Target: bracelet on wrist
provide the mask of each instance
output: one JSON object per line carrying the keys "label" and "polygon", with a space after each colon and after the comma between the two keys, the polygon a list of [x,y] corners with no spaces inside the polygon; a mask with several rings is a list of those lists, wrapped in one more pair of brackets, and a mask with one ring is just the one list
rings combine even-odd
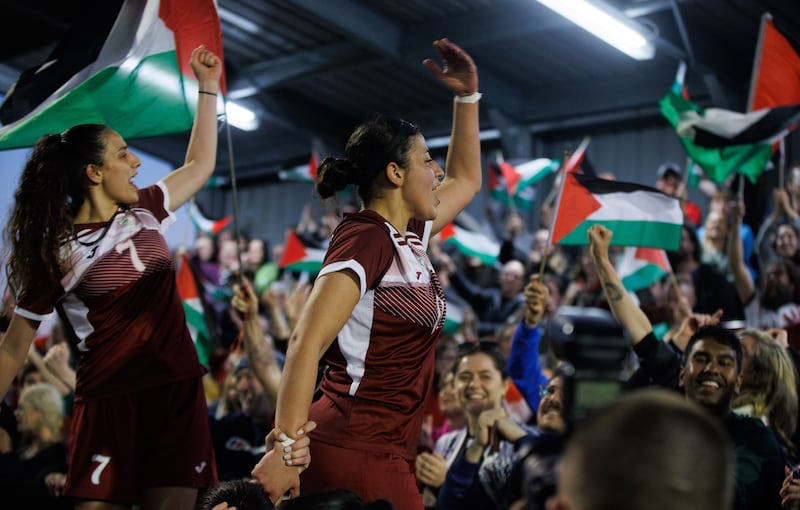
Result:
{"label": "bracelet on wrist", "polygon": [[216,97],[218,95],[217,93],[201,90],[199,90],[198,93],[200,94],[204,94]]}
{"label": "bracelet on wrist", "polygon": [[455,96],[455,101],[462,103],[475,103],[479,101],[482,97],[482,93],[478,92],[473,93],[465,96]]}

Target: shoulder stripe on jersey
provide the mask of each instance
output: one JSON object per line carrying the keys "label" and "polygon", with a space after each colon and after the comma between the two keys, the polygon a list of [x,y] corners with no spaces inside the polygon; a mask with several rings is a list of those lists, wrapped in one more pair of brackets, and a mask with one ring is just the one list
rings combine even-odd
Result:
{"label": "shoulder stripe on jersey", "polygon": [[360,298],[362,298],[367,290],[366,274],[363,266],[354,260],[334,262],[323,267],[317,278],[318,278],[326,274],[337,272],[347,269],[354,271],[358,277],[359,283]]}

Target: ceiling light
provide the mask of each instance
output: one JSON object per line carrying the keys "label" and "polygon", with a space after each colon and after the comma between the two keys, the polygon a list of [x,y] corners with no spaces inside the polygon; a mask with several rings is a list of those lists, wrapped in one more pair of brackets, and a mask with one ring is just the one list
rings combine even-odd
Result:
{"label": "ceiling light", "polygon": [[259,32],[259,26],[252,21],[230,10],[223,7],[218,7],[218,14],[221,19],[231,24],[244,31],[255,34]]}
{"label": "ceiling light", "polygon": [[573,22],[617,49],[637,60],[647,60],[652,59],[655,53],[655,47],[648,41],[646,29],[623,13],[601,0],[537,0],[542,4]]}
{"label": "ceiling light", "polygon": [[232,101],[227,101],[225,106],[227,118],[231,125],[239,129],[246,131],[253,131],[257,129],[260,124],[256,115],[253,111],[238,104]]}

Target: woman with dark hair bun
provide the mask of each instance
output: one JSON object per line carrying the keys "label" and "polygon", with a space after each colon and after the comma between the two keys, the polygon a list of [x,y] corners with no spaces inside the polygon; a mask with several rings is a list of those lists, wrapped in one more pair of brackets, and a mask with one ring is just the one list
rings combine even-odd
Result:
{"label": "woman with dark hair bun", "polygon": [[[293,438],[309,417],[319,425],[310,435],[313,462],[302,478],[303,494],[335,489],[352,489],[365,500],[387,499],[400,510],[423,509],[422,501],[412,469],[426,404],[433,385],[434,349],[444,324],[445,305],[443,292],[426,253],[428,239],[452,221],[480,190],[481,182],[478,111],[478,81],[476,67],[468,54],[445,38],[432,43],[444,62],[443,69],[428,59],[423,64],[455,95],[452,133],[445,171],[431,158],[425,140],[415,125],[399,119],[381,116],[366,121],[353,132],[345,148],[345,158],[325,158],[319,169],[316,190],[326,199],[350,184],[356,185],[363,209],[345,217],[335,230],[322,269],[290,340],[278,396],[276,426]],[[288,488],[298,489],[301,467],[292,472],[283,466],[281,448],[268,452],[253,472],[275,497]],[[312,404],[319,361],[328,366],[321,384],[321,397]]]}
{"label": "woman with dark hair bun", "polygon": [[216,99],[223,62],[201,45],[193,51],[190,64],[199,83],[197,110],[184,164],[152,186],[139,190],[132,181],[141,162],[117,131],[100,124],[77,125],[60,134],[47,134],[38,141],[24,169],[6,229],[8,283],[18,302],[0,349],[0,396],[4,395],[24,361],[39,324],[56,310],[77,341],[80,357],[77,369],[69,465],[64,493],[77,500],[76,509],[100,509],[136,505],[145,510],[157,508],[194,509],[198,490],[216,482],[216,469],[201,378],[204,373],[187,328],[177,289],[172,255],[162,234],[175,220],[174,212],[202,187],[214,171],[217,145]]}

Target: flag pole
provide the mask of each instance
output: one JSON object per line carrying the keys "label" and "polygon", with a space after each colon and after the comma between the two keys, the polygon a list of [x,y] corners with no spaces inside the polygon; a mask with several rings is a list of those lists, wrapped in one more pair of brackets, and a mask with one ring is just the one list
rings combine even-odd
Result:
{"label": "flag pole", "polygon": [[[238,198],[236,176],[231,132],[230,123],[228,119],[228,114],[226,108],[225,118],[225,122],[227,145],[229,161],[229,165],[231,192],[233,215],[234,237],[236,246],[237,260],[239,269],[238,274],[238,283],[243,286],[243,271],[239,224],[239,217]],[[227,99],[223,104],[227,105]]]}
{"label": "flag pole", "polygon": [[539,274],[540,281],[542,280],[545,270],[550,247],[552,240],[552,236],[555,220],[557,216],[564,185],[567,175],[567,165],[571,156],[571,147],[566,147],[564,151],[563,165],[561,171],[561,180],[558,192],[551,200],[557,200],[551,221],[550,227],[548,230],[548,237],[540,265]]}
{"label": "flag pole", "polygon": [[780,189],[785,187],[785,138],[781,138],[779,143],[778,154],[779,185]]}

